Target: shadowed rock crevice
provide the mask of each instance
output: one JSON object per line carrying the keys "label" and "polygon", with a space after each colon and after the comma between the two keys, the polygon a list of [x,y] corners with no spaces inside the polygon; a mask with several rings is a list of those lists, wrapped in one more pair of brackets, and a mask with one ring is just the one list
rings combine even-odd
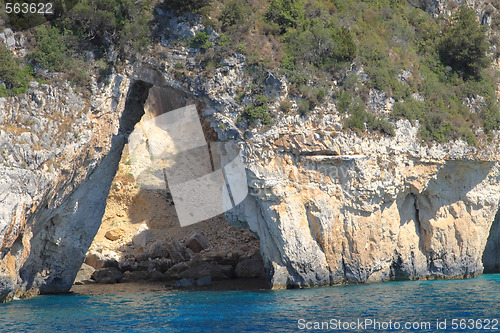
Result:
{"label": "shadowed rock crevice", "polygon": [[122,116],[120,119],[120,123],[119,134],[128,136],[133,130],[135,125],[139,122],[144,114],[144,106],[148,97],[150,89],[153,85],[142,81],[134,81],[131,85],[127,99],[126,105]]}
{"label": "shadowed rock crevice", "polygon": [[485,250],[482,257],[484,269],[484,273],[500,273],[500,210],[499,210],[491,227],[488,239],[486,245]]}
{"label": "shadowed rock crevice", "polygon": [[400,203],[398,209],[400,220],[399,238],[398,243],[401,244],[406,243],[407,239],[412,239],[412,243],[413,250],[408,251],[410,253],[405,253],[406,251],[401,249],[396,249],[390,270],[390,278],[394,280],[412,280],[423,273],[420,269],[419,271],[416,261],[415,252],[422,253],[423,251],[423,244],[422,233],[425,233],[420,224],[420,213],[417,201],[417,195],[413,193],[408,193]]}

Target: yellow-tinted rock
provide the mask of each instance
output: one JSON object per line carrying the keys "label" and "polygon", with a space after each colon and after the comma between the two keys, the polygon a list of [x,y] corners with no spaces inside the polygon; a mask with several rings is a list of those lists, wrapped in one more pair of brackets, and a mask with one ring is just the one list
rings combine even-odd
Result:
{"label": "yellow-tinted rock", "polygon": [[113,241],[120,239],[124,234],[124,232],[122,229],[116,228],[117,229],[113,229],[106,232],[105,237],[110,240]]}
{"label": "yellow-tinted rock", "polygon": [[[304,287],[342,283],[376,282],[397,279],[461,278],[476,276],[483,271],[482,256],[500,198],[500,171],[498,161],[499,154],[485,153],[463,144],[425,146],[419,144],[416,129],[407,122],[398,122],[394,137],[359,136],[353,133],[339,132],[329,135],[320,122],[299,120],[296,125],[276,128],[268,135],[264,134],[253,139],[259,142],[259,154],[266,157],[270,151],[274,154],[273,160],[253,159],[247,161],[253,192],[261,194],[253,196],[240,208],[235,220],[244,220],[254,232],[259,234],[265,264],[273,288]],[[490,259],[492,268],[496,263]]]}

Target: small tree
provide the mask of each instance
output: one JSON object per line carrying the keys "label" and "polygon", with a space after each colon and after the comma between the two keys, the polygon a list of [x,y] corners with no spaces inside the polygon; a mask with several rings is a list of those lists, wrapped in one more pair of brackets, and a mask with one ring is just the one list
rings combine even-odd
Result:
{"label": "small tree", "polygon": [[305,2],[302,0],[272,0],[269,6],[265,15],[265,18],[270,22],[276,23],[281,28],[280,32],[281,34],[285,33],[288,28],[296,28],[299,22],[303,21],[304,17],[304,10]]}
{"label": "small tree", "polygon": [[219,18],[222,25],[223,31],[234,25],[240,24],[244,19],[247,14],[245,8],[245,3],[241,0],[232,0],[226,4],[221,13]]}
{"label": "small tree", "polygon": [[38,46],[30,55],[31,61],[37,66],[53,71],[63,71],[67,68],[68,62],[68,51],[64,37],[57,28],[53,27],[47,28],[44,26],[40,26],[35,30],[35,34]]}
{"label": "small tree", "polygon": [[181,13],[185,11],[189,11],[195,13],[206,15],[210,10],[212,4],[212,0],[169,0],[165,2],[167,8],[173,9],[177,10],[177,12]]}
{"label": "small tree", "polygon": [[200,31],[193,37],[191,41],[190,46],[194,48],[200,48],[204,50],[205,50],[213,46],[213,44],[209,41],[209,37],[208,33],[204,31]]}
{"label": "small tree", "polygon": [[9,86],[13,86],[17,84],[17,76],[16,74],[19,68],[18,64],[12,54],[4,45],[0,45],[0,81],[2,81]]}
{"label": "small tree", "polygon": [[473,77],[478,79],[480,70],[488,66],[490,61],[486,54],[489,47],[485,33],[485,30],[479,23],[474,12],[463,5],[457,11],[445,29],[443,37],[440,44],[440,55],[443,62],[451,67],[465,78]]}

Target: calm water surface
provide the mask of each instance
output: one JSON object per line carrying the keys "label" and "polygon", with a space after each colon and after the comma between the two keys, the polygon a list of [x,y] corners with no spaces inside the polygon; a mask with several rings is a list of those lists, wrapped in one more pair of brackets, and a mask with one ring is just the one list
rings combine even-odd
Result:
{"label": "calm water surface", "polygon": [[[491,323],[488,330],[479,330],[477,321],[471,324],[470,319],[500,320],[500,274],[495,274],[468,280],[400,282],[297,290],[271,291],[178,292],[100,295],[94,296],[71,295],[41,296],[29,300],[17,301],[0,305],[0,332],[52,332],[56,331],[73,332],[264,332],[272,331],[285,332],[291,331],[376,332],[392,331],[437,332],[436,319],[441,322],[441,332],[464,332],[468,331],[483,332],[500,331],[500,324]],[[339,329],[339,321],[347,323],[377,321],[379,326],[351,326],[352,330]],[[406,322],[416,326],[422,325],[417,329],[393,329],[396,322],[404,326]],[[321,324],[317,322],[328,322],[321,325],[324,330],[306,330]],[[452,325],[452,319],[456,319],[456,330]],[[460,331],[460,318],[464,329]],[[392,330],[387,326],[392,321]],[[425,327],[428,322],[432,327]],[[446,326],[442,323],[446,319]]]}

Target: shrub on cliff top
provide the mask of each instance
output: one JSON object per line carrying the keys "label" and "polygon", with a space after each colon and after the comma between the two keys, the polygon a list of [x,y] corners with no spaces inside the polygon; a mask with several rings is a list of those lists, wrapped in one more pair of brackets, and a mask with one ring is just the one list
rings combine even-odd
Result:
{"label": "shrub on cliff top", "polygon": [[195,37],[193,37],[191,41],[190,46],[194,48],[200,48],[204,50],[208,49],[209,48],[214,45],[209,41],[209,36],[206,31],[201,31],[196,34]]}
{"label": "shrub on cliff top", "polygon": [[27,86],[33,75],[33,72],[31,66],[22,64],[19,60],[15,59],[11,52],[3,45],[0,45],[0,79],[6,86],[0,85],[0,96],[14,95],[25,92]]}
{"label": "shrub on cliff top", "polygon": [[245,4],[243,0],[231,0],[226,4],[221,12],[219,19],[222,25],[222,30],[227,30],[230,26],[241,24],[247,14],[246,11]]}
{"label": "shrub on cliff top", "polygon": [[456,71],[466,78],[474,77],[478,79],[480,70],[487,67],[491,60],[485,55],[489,48],[485,32],[485,28],[480,25],[473,10],[463,6],[459,8],[445,29],[443,38],[440,44],[440,53],[442,61],[450,66]]}
{"label": "shrub on cliff top", "polygon": [[286,32],[290,28],[294,28],[298,27],[300,23],[304,20],[304,10],[305,2],[302,0],[272,0],[269,6],[265,15],[266,20],[270,22],[277,24],[280,28],[280,33],[282,34]]}
{"label": "shrub on cliff top", "polygon": [[179,13],[185,12],[187,11],[199,14],[206,15],[211,8],[212,0],[165,0],[165,4],[167,8],[176,10]]}
{"label": "shrub on cliff top", "polygon": [[11,86],[16,84],[17,80],[16,73],[19,67],[17,62],[14,58],[12,54],[4,45],[0,45],[0,81],[3,81],[7,85]]}

